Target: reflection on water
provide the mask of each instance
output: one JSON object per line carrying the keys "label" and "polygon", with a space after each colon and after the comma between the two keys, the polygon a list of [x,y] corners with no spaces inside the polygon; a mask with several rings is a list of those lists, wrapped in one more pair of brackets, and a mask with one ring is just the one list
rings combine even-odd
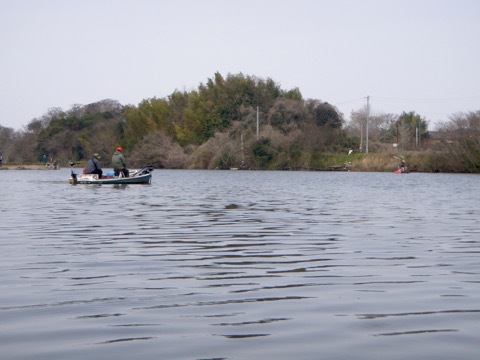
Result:
{"label": "reflection on water", "polygon": [[0,329],[2,359],[135,359],[371,359],[373,353],[380,359],[476,359],[480,354],[477,343],[480,320],[480,221],[478,176],[460,175],[295,172],[185,171],[156,170],[151,185],[134,185],[121,187],[69,185],[67,169],[56,171],[4,171],[0,173],[2,206]]}

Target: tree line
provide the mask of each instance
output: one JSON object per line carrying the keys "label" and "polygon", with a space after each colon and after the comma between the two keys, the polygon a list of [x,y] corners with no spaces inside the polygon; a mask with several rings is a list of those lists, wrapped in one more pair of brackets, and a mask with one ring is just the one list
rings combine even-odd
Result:
{"label": "tree line", "polygon": [[118,145],[123,147],[130,166],[152,165],[159,168],[225,169],[235,168],[256,169],[324,169],[326,154],[364,153],[368,121],[370,152],[392,152],[392,143],[403,152],[416,150],[435,152],[451,160],[455,158],[462,163],[461,171],[479,172],[479,113],[460,114],[444,125],[434,142],[428,128],[428,121],[412,111],[399,114],[369,114],[366,108],[353,112],[348,123],[335,106],[317,99],[304,99],[298,88],[286,90],[273,80],[240,74],[223,76],[217,72],[206,83],[191,91],[176,91],[164,98],[148,98],[135,105],[123,105],[115,100],[108,99],[85,105],[76,104],[67,110],[52,108],[39,118],[34,118],[20,132],[0,125],[0,152],[5,162],[26,163],[40,162],[44,155],[64,166],[69,162],[83,163],[94,153],[100,153],[105,167],[109,165],[111,154]]}

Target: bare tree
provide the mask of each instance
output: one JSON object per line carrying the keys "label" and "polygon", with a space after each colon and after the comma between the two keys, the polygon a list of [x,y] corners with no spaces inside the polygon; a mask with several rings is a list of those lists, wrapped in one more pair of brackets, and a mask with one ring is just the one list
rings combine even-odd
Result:
{"label": "bare tree", "polygon": [[139,166],[152,165],[161,168],[183,168],[187,161],[187,156],[181,147],[170,137],[160,130],[144,137],[143,141],[140,141],[132,151],[128,159],[129,164],[133,166]]}
{"label": "bare tree", "polygon": [[440,138],[451,157],[462,164],[464,171],[471,172],[480,172],[480,111],[465,113],[459,113],[452,116],[449,122],[439,125]]}

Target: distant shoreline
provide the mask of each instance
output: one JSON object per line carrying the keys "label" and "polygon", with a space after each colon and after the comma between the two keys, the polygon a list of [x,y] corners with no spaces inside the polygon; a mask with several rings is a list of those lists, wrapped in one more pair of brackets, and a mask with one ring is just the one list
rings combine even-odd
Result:
{"label": "distant shoreline", "polygon": [[43,165],[39,164],[35,165],[29,164],[7,164],[0,167],[0,170],[56,170],[60,168],[59,166],[55,167],[47,165]]}

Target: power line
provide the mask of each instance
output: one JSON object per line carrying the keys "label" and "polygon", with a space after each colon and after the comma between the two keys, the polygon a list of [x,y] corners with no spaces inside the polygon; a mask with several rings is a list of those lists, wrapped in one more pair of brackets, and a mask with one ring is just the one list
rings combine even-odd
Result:
{"label": "power line", "polygon": [[[373,96],[369,97],[379,103],[383,103],[387,105],[393,105],[390,103],[386,103],[382,101],[400,102],[423,103],[429,103],[452,102],[475,101],[480,101],[480,97],[474,97],[476,96],[468,97],[462,97],[440,98],[413,98],[393,97]],[[339,102],[335,102],[335,106],[343,105],[346,104],[365,100],[365,97],[361,97],[359,98],[353,99]]]}
{"label": "power line", "polygon": [[372,98],[382,100],[393,101],[395,101],[422,102],[434,103],[439,102],[447,102],[468,101],[480,101],[480,97],[464,97],[442,98],[409,98],[387,97],[382,97],[372,96]]}
{"label": "power line", "polygon": [[341,102],[337,102],[336,101],[335,106],[355,102],[362,100],[362,102],[365,98],[366,97],[362,97],[360,98],[354,99]]}

